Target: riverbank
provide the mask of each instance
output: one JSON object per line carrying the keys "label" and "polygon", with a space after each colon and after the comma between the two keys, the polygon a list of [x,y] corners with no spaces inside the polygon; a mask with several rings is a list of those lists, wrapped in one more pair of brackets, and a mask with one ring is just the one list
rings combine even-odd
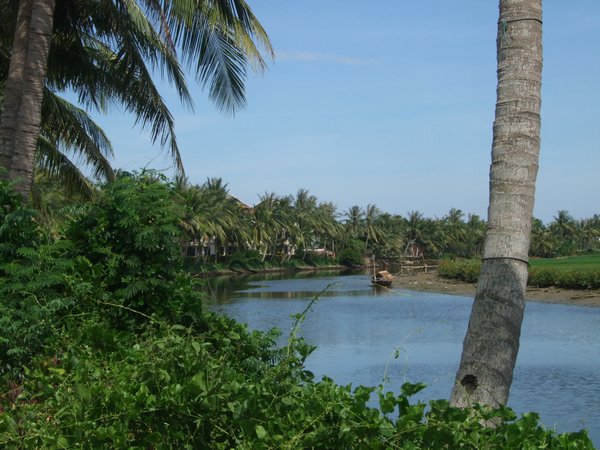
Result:
{"label": "riverbank", "polygon": [[[423,291],[438,292],[454,295],[460,295],[475,296],[475,285],[454,280],[445,279],[437,275],[436,271],[428,273],[418,273],[398,275],[394,283],[394,288],[403,288]],[[555,303],[600,307],[600,290],[572,290],[556,288],[552,287],[548,288],[540,288],[528,287],[526,294],[527,300],[540,302]]]}

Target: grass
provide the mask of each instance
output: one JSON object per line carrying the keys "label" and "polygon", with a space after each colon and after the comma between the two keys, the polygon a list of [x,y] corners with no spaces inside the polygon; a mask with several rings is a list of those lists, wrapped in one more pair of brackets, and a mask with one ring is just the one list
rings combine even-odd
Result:
{"label": "grass", "polygon": [[547,269],[554,269],[562,271],[579,270],[589,270],[600,269],[600,253],[585,255],[554,258],[530,258],[530,264],[532,268]]}

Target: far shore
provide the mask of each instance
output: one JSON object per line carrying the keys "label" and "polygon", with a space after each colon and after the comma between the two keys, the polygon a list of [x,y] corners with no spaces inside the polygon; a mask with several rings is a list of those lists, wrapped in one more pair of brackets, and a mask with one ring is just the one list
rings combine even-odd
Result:
{"label": "far shore", "polygon": [[[397,275],[393,285],[396,288],[402,288],[414,290],[445,293],[453,295],[474,296],[476,288],[474,284],[466,283],[454,280],[445,279],[441,277],[436,272],[418,273]],[[546,288],[540,288],[528,287],[526,293],[526,299],[529,301],[587,306],[600,307],[600,290],[571,290],[552,287]]]}
{"label": "far shore", "polygon": [[[404,273],[396,276],[392,288],[434,292],[443,293],[451,295],[475,296],[476,285],[455,280],[446,279],[438,275],[436,270],[425,273],[424,272]],[[527,301],[564,304],[596,307],[600,307],[600,289],[592,290],[573,290],[554,287],[543,288],[527,287],[526,296]],[[310,266],[298,267],[292,270],[309,271],[334,270],[347,270],[346,266],[314,267]],[[216,273],[206,273],[201,276],[208,277],[222,275],[239,275],[251,273],[254,271],[236,271],[230,270]],[[262,269],[253,273],[282,272],[290,271],[290,268],[273,268],[269,269]]]}

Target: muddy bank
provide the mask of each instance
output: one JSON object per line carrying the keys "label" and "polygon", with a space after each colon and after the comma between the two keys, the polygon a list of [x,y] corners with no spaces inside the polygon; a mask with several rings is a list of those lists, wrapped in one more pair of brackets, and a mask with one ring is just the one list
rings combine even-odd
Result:
{"label": "muddy bank", "polygon": [[[397,276],[394,283],[394,288],[401,288],[444,293],[456,295],[460,295],[475,296],[475,285],[447,279],[440,277],[434,272],[426,273],[403,274]],[[526,295],[527,300],[542,302],[558,303],[600,307],[600,290],[572,290],[556,288],[533,288],[528,287]]]}

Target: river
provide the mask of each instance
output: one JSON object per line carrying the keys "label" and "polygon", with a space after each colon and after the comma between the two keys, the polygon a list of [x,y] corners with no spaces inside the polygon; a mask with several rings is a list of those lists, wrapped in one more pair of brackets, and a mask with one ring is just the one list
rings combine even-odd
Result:
{"label": "river", "polygon": [[[429,386],[414,398],[421,400],[448,398],[458,365],[472,303],[470,297],[407,290],[398,285],[391,289],[372,288],[367,274],[302,273],[295,276],[287,274],[253,276],[208,281],[212,294],[208,304],[209,309],[228,315],[254,329],[267,330],[274,327],[281,328],[285,337],[294,323],[289,315],[302,312],[313,297],[326,288],[308,314],[300,333],[309,343],[318,347],[308,359],[306,365],[318,378],[326,374],[340,384],[376,386],[384,382],[386,390],[398,391],[403,382],[424,382]],[[576,431],[586,427],[596,447],[600,447],[600,308],[528,302],[522,329],[521,344],[508,405],[519,414],[530,411],[538,412],[544,425],[561,431]]]}

